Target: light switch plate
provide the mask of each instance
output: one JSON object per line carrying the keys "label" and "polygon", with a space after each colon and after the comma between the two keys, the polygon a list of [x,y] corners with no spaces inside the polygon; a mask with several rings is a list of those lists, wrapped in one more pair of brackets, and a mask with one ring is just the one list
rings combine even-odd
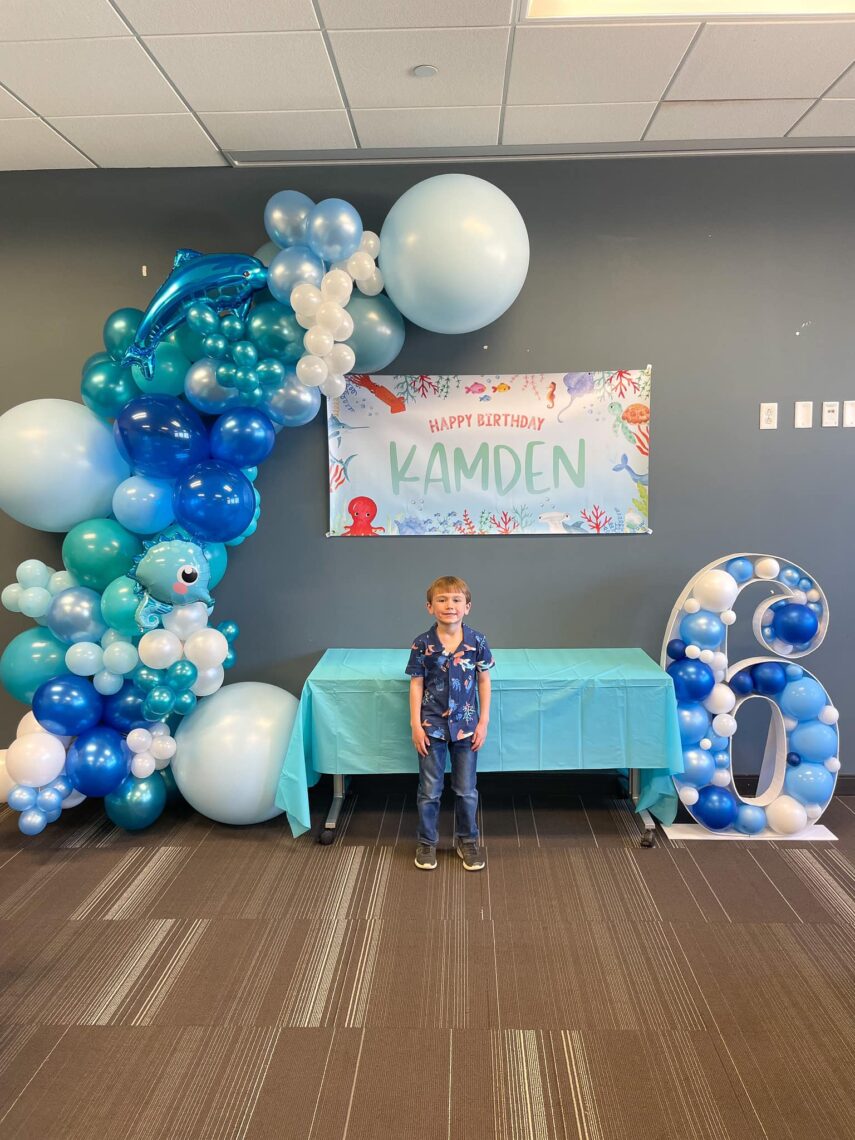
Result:
{"label": "light switch plate", "polygon": [[839,401],[823,401],[822,406],[822,427],[835,427],[839,426],[840,418],[840,406]]}
{"label": "light switch plate", "polygon": [[771,403],[760,403],[760,421],[759,425],[761,430],[770,430],[777,429],[778,425],[778,405],[775,401]]}
{"label": "light switch plate", "polygon": [[843,402],[843,427],[855,427],[855,400],[848,400]]}
{"label": "light switch plate", "polygon": [[795,428],[811,428],[813,424],[813,401],[795,401],[794,424]]}

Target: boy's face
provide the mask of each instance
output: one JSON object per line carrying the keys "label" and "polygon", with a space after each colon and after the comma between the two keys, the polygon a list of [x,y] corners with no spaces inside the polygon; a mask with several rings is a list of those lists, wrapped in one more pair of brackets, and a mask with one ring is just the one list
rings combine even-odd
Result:
{"label": "boy's face", "polygon": [[454,624],[461,621],[463,617],[469,613],[472,604],[467,602],[464,593],[457,591],[437,591],[433,594],[431,602],[427,603],[427,609],[434,617],[445,624]]}

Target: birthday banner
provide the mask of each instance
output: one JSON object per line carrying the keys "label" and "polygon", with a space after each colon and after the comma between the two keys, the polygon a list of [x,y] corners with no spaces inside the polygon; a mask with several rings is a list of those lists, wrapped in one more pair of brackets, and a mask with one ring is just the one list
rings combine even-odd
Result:
{"label": "birthday banner", "polygon": [[526,534],[585,535],[649,533],[649,486],[651,367],[639,370],[484,376],[432,375],[380,376],[352,375],[340,400],[328,401],[330,536],[358,536]]}

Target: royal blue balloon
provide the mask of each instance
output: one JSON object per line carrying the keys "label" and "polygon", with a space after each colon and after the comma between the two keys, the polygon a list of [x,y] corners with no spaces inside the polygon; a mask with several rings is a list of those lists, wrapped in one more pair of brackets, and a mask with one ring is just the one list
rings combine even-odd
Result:
{"label": "royal blue balloon", "polygon": [[51,599],[46,615],[46,625],[54,637],[67,644],[75,644],[79,642],[99,642],[108,627],[101,612],[101,595],[95,590],[82,586],[75,586],[59,592]]}
{"label": "royal blue balloon", "polygon": [[353,206],[344,200],[335,198],[321,200],[308,215],[306,230],[306,242],[313,252],[325,261],[329,262],[346,260],[359,249],[363,233],[363,226],[360,216]]}
{"label": "royal blue balloon", "polygon": [[679,660],[685,657],[686,644],[681,640],[676,638],[669,641],[666,648],[667,657],[673,660]]}
{"label": "royal blue balloon", "polygon": [[710,752],[696,748],[686,748],[683,752],[683,772],[676,777],[681,781],[696,787],[702,787],[710,783],[715,769],[715,763]]}
{"label": "royal blue balloon", "polygon": [[804,604],[790,603],[778,608],[775,612],[773,620],[773,627],[777,636],[783,641],[791,645],[801,646],[810,641],[817,633],[819,626],[817,616]]}
{"label": "royal blue balloon", "polygon": [[804,763],[794,767],[788,767],[784,778],[784,792],[805,805],[824,805],[830,800],[835,786],[835,775],[826,769],[823,764],[811,763]]}
{"label": "royal blue balloon", "polygon": [[182,473],[176,481],[173,498],[176,520],[194,536],[204,541],[227,542],[240,536],[252,521],[256,505],[252,484],[239,469],[218,460],[208,460]]}
{"label": "royal blue balloon", "polygon": [[172,481],[153,479],[145,476],[135,475],[124,481],[117,487],[113,497],[113,513],[118,521],[128,530],[134,533],[146,535],[158,533],[175,521],[172,506]]}
{"label": "royal blue balloon", "polygon": [[752,562],[746,558],[736,558],[730,560],[726,566],[726,570],[739,584],[747,581],[754,576],[754,571]]}
{"label": "royal blue balloon", "polygon": [[136,473],[154,478],[169,479],[208,456],[207,434],[198,413],[186,402],[168,394],[142,396],[126,405],[116,419],[115,430],[123,450]]}
{"label": "royal blue balloon", "polygon": [[276,436],[273,425],[267,415],[257,409],[244,407],[227,412],[218,418],[211,429],[210,444],[212,457],[241,468],[260,464],[270,453],[274,445]]}
{"label": "royal blue balloon", "polygon": [[827,759],[837,756],[839,738],[836,728],[816,720],[800,722],[788,737],[791,749],[799,754],[805,762],[821,763]]}
{"label": "royal blue balloon", "polygon": [[126,681],[118,692],[104,698],[102,718],[103,723],[124,735],[136,727],[148,728],[150,724],[143,715],[142,710],[146,695],[130,681]]}
{"label": "royal blue balloon", "polygon": [[69,750],[66,762],[67,775],[74,788],[87,796],[105,796],[118,787],[128,774],[130,763],[130,754],[121,736],[116,730],[105,725],[99,725],[79,734]]}
{"label": "royal blue balloon", "polygon": [[736,818],[734,822],[735,828],[742,833],[751,835],[761,832],[766,826],[766,813],[762,807],[742,803],[738,805]]}
{"label": "royal blue balloon", "polygon": [[282,304],[290,307],[290,294],[295,285],[306,282],[320,287],[325,272],[323,261],[305,245],[295,245],[278,253],[271,263],[268,270],[268,287],[274,298]]}
{"label": "royal blue balloon", "polygon": [[33,712],[38,722],[49,732],[59,735],[75,736],[90,729],[100,721],[103,707],[102,699],[88,679],[67,673],[43,684],[36,690],[33,700]]}
{"label": "royal blue balloon", "polygon": [[712,830],[722,830],[732,825],[736,819],[739,805],[732,793],[727,789],[720,788],[716,786],[709,786],[701,789],[698,800],[691,808],[693,816],[700,822]]}
{"label": "royal blue balloon", "polygon": [[346,343],[353,349],[356,359],[352,371],[358,373],[378,373],[388,366],[400,353],[405,339],[405,329],[403,317],[389,298],[383,294],[372,297],[364,295],[354,290],[346,308],[354,323],[354,331]]}
{"label": "royal blue balloon", "polygon": [[816,718],[825,706],[830,703],[823,688],[815,679],[808,675],[803,675],[800,679],[788,681],[779,698],[779,704],[784,714],[800,721]]}
{"label": "royal blue balloon", "polygon": [[769,661],[759,663],[750,667],[753,684],[756,692],[762,695],[773,696],[781,692],[787,683],[786,673],[783,665],[777,662]]}
{"label": "royal blue balloon", "polygon": [[687,644],[694,644],[703,649],[717,649],[723,640],[725,633],[725,627],[718,616],[710,612],[702,610],[692,614],[687,614],[682,620],[680,626],[680,637]]}
{"label": "royal blue balloon", "polygon": [[681,740],[684,747],[696,744],[707,735],[710,724],[710,716],[706,709],[700,704],[683,704],[678,707],[678,718]]}
{"label": "royal blue balloon", "polygon": [[787,764],[794,767],[799,765],[803,762],[801,757],[797,752],[787,752],[786,759]]}
{"label": "royal blue balloon", "polygon": [[105,812],[112,822],[123,829],[131,831],[140,830],[153,824],[163,812],[167,798],[167,787],[157,771],[147,778],[136,778],[129,774],[114,790],[105,796],[104,801]]}
{"label": "royal blue balloon", "polygon": [[731,677],[729,684],[731,688],[737,695],[746,696],[754,691],[754,683],[750,668],[746,668],[739,671]]}
{"label": "royal blue balloon", "polygon": [[264,227],[270,239],[283,249],[296,244],[305,244],[307,220],[315,205],[314,201],[304,194],[294,190],[283,190],[273,195],[267,202],[264,212]]}
{"label": "royal blue balloon", "polygon": [[666,670],[673,680],[675,692],[678,702],[692,702],[703,701],[712,690],[715,684],[714,674],[710,667],[697,659],[683,658],[672,663]]}

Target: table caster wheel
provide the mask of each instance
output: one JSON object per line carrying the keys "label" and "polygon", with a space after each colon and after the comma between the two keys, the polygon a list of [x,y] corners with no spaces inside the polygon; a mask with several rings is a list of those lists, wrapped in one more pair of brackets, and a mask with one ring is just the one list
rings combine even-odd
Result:
{"label": "table caster wheel", "polygon": [[640,846],[644,848],[653,848],[655,845],[655,832],[645,832],[641,839]]}
{"label": "table caster wheel", "polygon": [[333,843],[335,836],[335,832],[333,829],[323,828],[318,835],[318,842],[322,845],[329,845]]}

